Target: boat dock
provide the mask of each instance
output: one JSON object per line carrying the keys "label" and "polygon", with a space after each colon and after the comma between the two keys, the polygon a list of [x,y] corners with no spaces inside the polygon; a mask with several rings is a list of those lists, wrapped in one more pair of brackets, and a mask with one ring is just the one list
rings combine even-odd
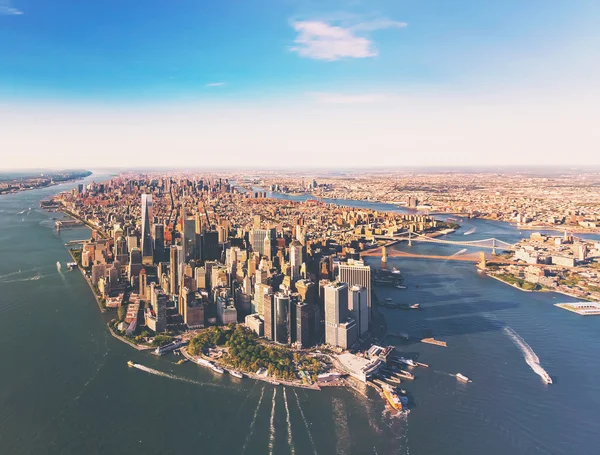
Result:
{"label": "boat dock", "polygon": [[421,342],[434,345],[443,347],[447,347],[447,343],[444,341],[440,341],[433,338],[425,338],[421,339]]}

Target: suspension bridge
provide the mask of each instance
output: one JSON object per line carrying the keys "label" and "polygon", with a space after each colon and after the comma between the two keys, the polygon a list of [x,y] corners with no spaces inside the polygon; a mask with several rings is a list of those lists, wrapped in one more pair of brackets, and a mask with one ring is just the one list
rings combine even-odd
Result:
{"label": "suspension bridge", "polygon": [[496,254],[496,249],[505,250],[513,250],[515,245],[494,238],[482,239],[481,240],[467,241],[445,240],[416,233],[408,232],[409,233],[393,236],[375,236],[376,239],[395,241],[407,240],[410,247],[413,242],[422,242],[444,244],[459,246],[472,247],[480,249],[492,249],[492,254]]}

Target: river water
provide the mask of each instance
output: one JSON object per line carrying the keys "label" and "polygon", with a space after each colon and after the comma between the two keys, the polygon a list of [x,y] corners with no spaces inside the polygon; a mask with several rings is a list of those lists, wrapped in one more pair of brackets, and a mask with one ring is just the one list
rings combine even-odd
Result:
{"label": "river water", "polygon": [[[0,352],[3,360],[0,376],[0,454],[132,454],[208,453],[249,454],[509,454],[598,454],[600,397],[600,318],[587,318],[555,308],[552,304],[573,299],[550,293],[526,293],[476,273],[471,264],[415,259],[390,259],[388,265],[402,269],[408,290],[378,289],[379,297],[407,303],[421,303],[422,311],[402,311],[383,308],[390,331],[402,331],[418,338],[427,333],[449,342],[446,348],[391,338],[385,340],[431,367],[415,369],[416,381],[403,383],[413,401],[409,415],[400,419],[387,416],[381,399],[369,389],[367,398],[357,391],[331,388],[318,392],[271,386],[265,383],[220,376],[192,364],[176,365],[177,356],[157,357],[134,350],[110,336],[90,290],[79,273],[66,271],[65,262],[70,261],[65,241],[90,237],[88,228],[64,230],[57,236],[51,215],[39,209],[39,199],[76,185],[73,183],[0,197]],[[507,224],[465,219],[464,227],[447,238],[467,238],[463,232],[476,228],[468,240],[492,237],[513,242],[522,236]],[[415,244],[410,251],[453,253],[461,248],[443,245]],[[547,387],[536,373],[543,367],[555,382]],[[465,373],[473,382],[461,384],[450,374]],[[130,359],[144,368],[127,368],[126,361]],[[389,206],[365,203],[383,210]],[[370,259],[372,266],[379,266],[375,258]]]}

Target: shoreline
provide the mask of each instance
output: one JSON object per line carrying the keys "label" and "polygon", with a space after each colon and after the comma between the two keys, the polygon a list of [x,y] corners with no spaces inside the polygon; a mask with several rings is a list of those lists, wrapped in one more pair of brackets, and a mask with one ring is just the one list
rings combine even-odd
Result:
{"label": "shoreline", "polygon": [[77,266],[82,275],[84,279],[87,283],[92,293],[101,312],[101,313],[105,313],[107,311],[106,308],[103,308],[98,297],[95,292],[92,284],[85,274],[85,272],[81,266],[77,262],[71,251],[71,249],[68,249],[69,254],[73,260],[73,261],[77,263]]}
{"label": "shoreline", "polygon": [[0,192],[0,197],[7,195],[12,195],[27,191],[35,190],[39,190],[56,186],[63,184],[75,182],[86,178],[94,174],[90,173],[89,175],[66,180],[58,182],[54,182],[48,185],[26,188],[21,188],[15,191],[7,192]]}
{"label": "shoreline", "polygon": [[[317,383],[310,385],[299,383],[292,382],[277,378],[261,376],[254,373],[246,372],[242,372],[248,379],[258,380],[269,383],[275,386],[277,385],[272,383],[277,381],[277,384],[291,387],[295,387],[317,391],[321,391],[321,387]],[[180,351],[183,356],[195,365],[202,366],[196,362],[193,356],[187,352],[187,348],[181,348]],[[225,365],[217,363],[214,359],[210,359],[203,356],[201,357],[212,362],[216,365],[222,368],[226,369],[230,368]],[[209,367],[203,367],[209,369]]]}

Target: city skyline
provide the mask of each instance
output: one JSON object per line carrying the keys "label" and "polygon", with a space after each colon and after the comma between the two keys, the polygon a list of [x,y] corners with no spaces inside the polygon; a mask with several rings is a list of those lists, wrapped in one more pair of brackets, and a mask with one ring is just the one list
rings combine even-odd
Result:
{"label": "city skyline", "polygon": [[382,162],[390,166],[443,165],[531,165],[600,164],[596,151],[600,142],[592,121],[598,114],[598,66],[591,58],[600,38],[592,19],[599,8],[592,2],[504,2],[484,5],[471,0],[450,7],[440,0],[426,3],[368,2],[292,2],[254,1],[232,9],[230,3],[203,5],[186,1],[177,8],[150,1],[141,8],[114,2],[84,5],[68,0],[46,5],[20,0],[0,1],[0,59],[0,121],[7,126],[1,147],[9,152],[6,168],[51,167],[94,167],[108,162],[125,167],[134,166],[141,151],[157,166],[174,166],[173,153],[184,165],[217,167],[229,162],[241,167],[255,165],[257,153],[266,167],[311,165],[316,167],[359,166]]}

